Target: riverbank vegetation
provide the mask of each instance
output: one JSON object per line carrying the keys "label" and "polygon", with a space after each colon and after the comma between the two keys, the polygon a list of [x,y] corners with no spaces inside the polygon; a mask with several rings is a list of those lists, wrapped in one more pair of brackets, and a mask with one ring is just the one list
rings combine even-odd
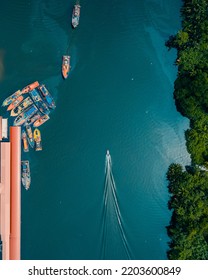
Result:
{"label": "riverbank vegetation", "polygon": [[182,29],[178,31],[176,35],[170,37],[166,44],[169,49],[173,48],[177,48],[177,58],[175,63],[178,67],[178,74],[174,86],[174,96],[176,105],[179,112],[190,120],[190,128],[185,133],[187,149],[191,156],[192,164],[184,170],[181,165],[175,164],[170,165],[167,174],[167,178],[169,182],[168,186],[171,197],[169,203],[169,207],[173,212],[170,224],[167,228],[171,239],[168,254],[168,259],[208,259],[208,4],[207,0],[183,0],[183,5],[181,10],[182,24]]}

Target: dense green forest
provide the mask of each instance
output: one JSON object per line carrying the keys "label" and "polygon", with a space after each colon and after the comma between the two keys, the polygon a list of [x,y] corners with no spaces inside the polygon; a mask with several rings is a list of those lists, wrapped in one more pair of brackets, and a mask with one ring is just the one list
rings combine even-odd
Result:
{"label": "dense green forest", "polygon": [[176,34],[170,37],[166,44],[169,49],[173,48],[177,48],[177,58],[175,62],[178,67],[178,74],[174,86],[174,95],[176,106],[179,112],[190,120],[190,128],[185,133],[187,149],[191,156],[192,164],[184,169],[180,164],[171,164],[167,172],[168,186],[170,194],[169,207],[173,212],[170,224],[167,228],[170,239],[168,255],[169,259],[187,260],[200,259],[208,259],[208,0],[183,0],[183,5],[181,9],[182,27]]}

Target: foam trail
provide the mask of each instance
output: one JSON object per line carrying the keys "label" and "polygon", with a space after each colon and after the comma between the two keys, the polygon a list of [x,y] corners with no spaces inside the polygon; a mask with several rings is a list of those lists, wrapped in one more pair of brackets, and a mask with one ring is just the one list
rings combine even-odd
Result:
{"label": "foam trail", "polygon": [[102,241],[102,258],[105,258],[106,249],[107,245],[107,235],[108,231],[113,230],[108,225],[112,216],[116,217],[117,227],[119,230],[122,244],[128,259],[131,259],[130,249],[129,248],[124,229],[122,223],[122,218],[120,210],[116,193],[116,186],[113,175],[112,170],[112,162],[111,157],[109,151],[107,151],[105,163],[105,174],[104,195],[104,199],[103,220],[103,224],[102,228],[103,232]]}

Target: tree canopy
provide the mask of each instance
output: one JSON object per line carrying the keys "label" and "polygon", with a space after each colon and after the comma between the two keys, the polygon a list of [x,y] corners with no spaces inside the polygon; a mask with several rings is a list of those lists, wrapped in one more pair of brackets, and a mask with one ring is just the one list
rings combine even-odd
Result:
{"label": "tree canopy", "polygon": [[169,244],[168,258],[173,259],[186,260],[201,259],[203,260],[208,259],[208,31],[208,2],[205,0],[184,0],[181,10],[182,22],[182,29],[170,37],[166,44],[169,49],[173,48],[177,48],[177,55],[176,64],[178,67],[178,73],[177,78],[174,84],[174,97],[177,108],[182,114],[190,119],[190,128],[185,133],[187,149],[191,156],[192,164],[185,169],[180,165],[175,163],[171,164],[167,172],[168,188],[170,193],[169,208],[172,212],[172,217],[167,230],[171,240]]}

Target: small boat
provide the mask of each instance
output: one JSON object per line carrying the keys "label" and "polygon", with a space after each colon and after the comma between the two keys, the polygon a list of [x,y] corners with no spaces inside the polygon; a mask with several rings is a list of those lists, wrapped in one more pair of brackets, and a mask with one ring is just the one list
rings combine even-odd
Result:
{"label": "small boat", "polygon": [[27,160],[23,161],[21,161],[21,178],[22,184],[25,188],[27,191],[29,188],[31,183],[31,179],[30,170],[29,161]]}
{"label": "small boat", "polygon": [[49,108],[53,109],[57,108],[56,107],[55,103],[51,95],[44,84],[40,86],[38,87],[40,88],[38,88],[46,102],[47,102]]}
{"label": "small boat", "polygon": [[42,114],[50,114],[50,110],[49,109],[42,99],[40,95],[36,89],[32,90],[32,92],[31,90],[30,95],[32,98],[37,107]]}
{"label": "small boat", "polygon": [[47,115],[44,115],[42,116],[34,122],[33,126],[36,127],[38,127],[44,123],[51,118]]}
{"label": "small boat", "polygon": [[35,151],[36,150],[37,151],[41,151],[42,150],[42,146],[41,135],[40,130],[36,128],[34,131],[34,139],[36,143]]}
{"label": "small boat", "polygon": [[35,143],[34,140],[32,130],[30,125],[26,124],[25,128],[26,128],[27,135],[28,141],[31,147],[34,148]]}
{"label": "small boat", "polygon": [[33,103],[32,99],[29,97],[28,97],[22,101],[19,105],[11,110],[10,115],[11,116],[13,116],[11,117],[17,116],[21,113]]}
{"label": "small boat", "polygon": [[13,109],[19,105],[23,100],[23,96],[21,95],[18,97],[8,106],[7,111],[9,111]]}
{"label": "small boat", "polygon": [[108,172],[111,165],[111,156],[109,150],[107,150],[106,155],[106,172]]}
{"label": "small boat", "polygon": [[3,102],[2,106],[8,106],[9,105],[23,93],[19,90],[17,91],[13,94],[6,98]]}
{"label": "small boat", "polygon": [[32,84],[30,84],[22,89],[22,93],[25,94],[23,93],[27,93],[32,90],[38,87],[39,85],[38,81],[33,82]]}
{"label": "small boat", "polygon": [[24,124],[27,120],[28,119],[32,117],[38,110],[36,106],[34,105],[32,105],[19,115],[15,118],[14,122],[14,126],[18,126]]}
{"label": "small boat", "polygon": [[79,25],[80,11],[81,6],[78,4],[74,5],[74,6],[72,14],[72,27],[75,28]]}
{"label": "small boat", "polygon": [[62,58],[62,74],[65,80],[67,77],[68,77],[70,69],[70,56],[64,55]]}
{"label": "small boat", "polygon": [[25,130],[22,130],[22,136],[23,146],[24,152],[28,152],[29,150],[29,148],[27,140],[27,136]]}
{"label": "small boat", "polygon": [[42,116],[38,113],[34,115],[30,118],[26,120],[28,121],[24,124],[26,125],[30,125],[33,124],[36,120],[40,118]]}

